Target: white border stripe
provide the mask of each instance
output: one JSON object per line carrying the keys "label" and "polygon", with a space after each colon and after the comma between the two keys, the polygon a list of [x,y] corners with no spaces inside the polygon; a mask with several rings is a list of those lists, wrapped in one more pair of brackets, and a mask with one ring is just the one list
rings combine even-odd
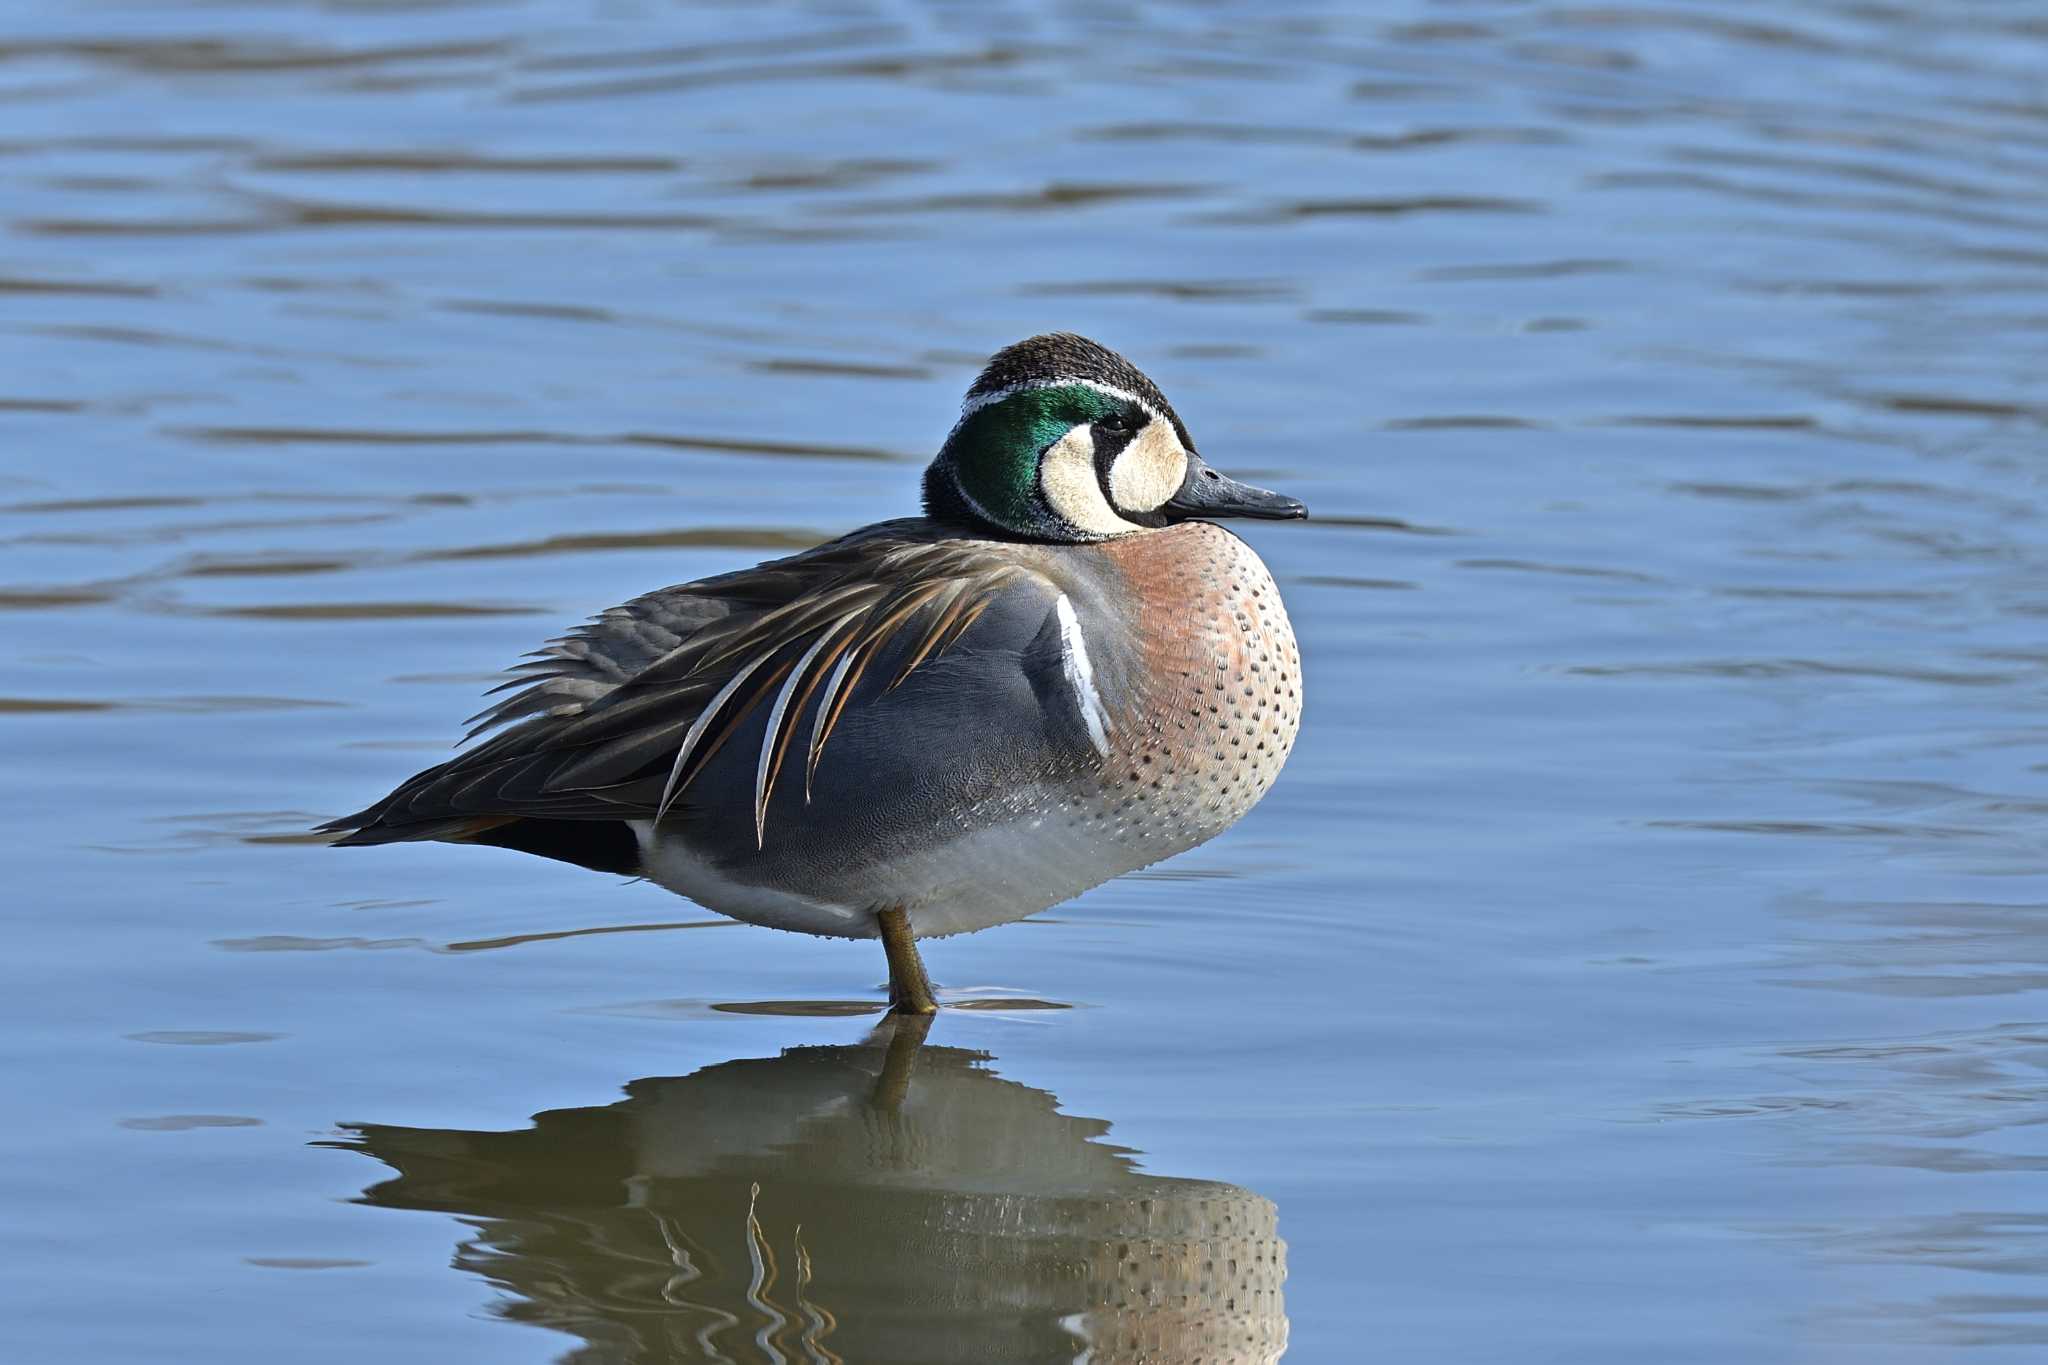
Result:
{"label": "white border stripe", "polygon": [[1047,388],[1077,386],[1086,387],[1121,401],[1138,404],[1153,420],[1162,416],[1149,402],[1135,394],[1093,379],[1078,377],[1056,377],[1030,380],[980,395],[971,395],[963,400],[961,416],[962,421],[985,408],[1026,391]]}

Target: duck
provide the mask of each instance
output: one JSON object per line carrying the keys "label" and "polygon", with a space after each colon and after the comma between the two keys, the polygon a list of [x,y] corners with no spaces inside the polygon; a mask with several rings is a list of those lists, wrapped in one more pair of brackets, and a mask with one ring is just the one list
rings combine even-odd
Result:
{"label": "duck", "polygon": [[1207,464],[1162,391],[1123,355],[1064,331],[1030,337],[995,352],[967,390],[959,417],[923,474],[923,515],[877,522],[795,555],[638,596],[543,646],[512,670],[454,758],[415,774],[368,808],[318,827],[339,847],[426,840],[500,847],[651,882],[728,918],[789,931],[883,943],[891,1013],[928,1016],[939,1006],[917,942],[1014,922],[1210,840],[1241,819],[1274,783],[1299,733],[1303,688],[1299,648],[1274,578],[1255,550],[1217,520],[1305,518],[1300,500],[1233,479]]}

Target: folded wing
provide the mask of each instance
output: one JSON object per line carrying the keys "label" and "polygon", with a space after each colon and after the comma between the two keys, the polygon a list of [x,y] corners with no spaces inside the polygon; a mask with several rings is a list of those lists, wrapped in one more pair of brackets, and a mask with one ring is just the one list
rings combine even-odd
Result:
{"label": "folded wing", "polygon": [[887,692],[951,649],[1004,596],[1022,590],[1036,598],[1052,590],[1033,571],[977,542],[930,538],[910,522],[885,524],[787,559],[646,595],[547,645],[500,690],[511,693],[480,714],[470,737],[499,733],[448,762],[419,773],[374,806],[321,828],[345,833],[341,845],[420,839],[483,839],[510,821],[657,820],[691,795],[693,784],[730,740],[765,713],[750,793],[719,792],[723,800],[751,799],[756,846],[778,783],[811,780],[856,689]]}

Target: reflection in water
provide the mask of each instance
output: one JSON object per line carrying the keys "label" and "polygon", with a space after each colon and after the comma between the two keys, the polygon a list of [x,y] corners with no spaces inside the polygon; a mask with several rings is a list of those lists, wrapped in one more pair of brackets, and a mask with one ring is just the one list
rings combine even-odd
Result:
{"label": "reflection in water", "polygon": [[1108,1123],[1059,1113],[1054,1095],[998,1077],[985,1053],[922,1044],[926,1019],[888,1022],[862,1045],[803,1047],[627,1085],[627,1099],[607,1106],[543,1112],[526,1131],[479,1132],[348,1124],[345,1146],[376,1156],[399,1174],[365,1191],[370,1205],[449,1212],[476,1221],[456,1261],[514,1296],[504,1314],[585,1338],[577,1362],[704,1360],[843,1362],[1153,1361],[1274,1362],[1285,1349],[1284,1255],[1271,1202],[1234,1185],[1140,1174],[1123,1151],[1098,1141]]}

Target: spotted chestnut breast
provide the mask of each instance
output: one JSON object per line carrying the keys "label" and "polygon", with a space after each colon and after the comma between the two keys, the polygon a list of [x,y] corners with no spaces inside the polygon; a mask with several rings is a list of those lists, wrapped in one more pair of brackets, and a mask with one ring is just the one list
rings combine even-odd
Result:
{"label": "spotted chestnut breast", "polygon": [[1208,523],[1191,523],[1155,535],[1129,538],[1099,547],[1125,583],[1144,684],[1117,720],[1115,745],[1105,764],[1103,795],[1111,836],[1149,863],[1201,843],[1240,819],[1272,786],[1300,728],[1302,690],[1299,653],[1289,619],[1270,573],[1250,547],[1229,532]]}

